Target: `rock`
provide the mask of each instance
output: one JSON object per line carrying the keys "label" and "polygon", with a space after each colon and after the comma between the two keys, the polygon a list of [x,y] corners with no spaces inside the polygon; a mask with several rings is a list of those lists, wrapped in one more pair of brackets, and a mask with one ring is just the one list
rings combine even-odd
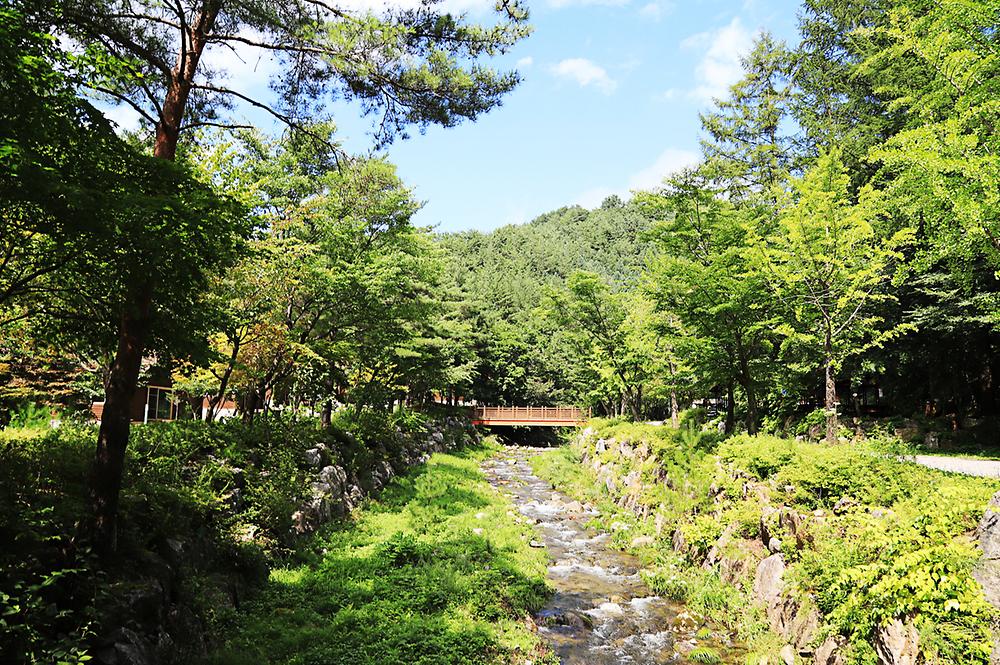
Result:
{"label": "rock", "polygon": [[782,544],[781,540],[776,537],[771,537],[767,544],[768,549],[772,554],[776,554],[781,552]]}
{"label": "rock", "polygon": [[607,444],[606,440],[602,438],[603,439],[598,439],[595,445],[595,452],[599,454],[605,452],[607,448]]}
{"label": "rock", "polygon": [[849,510],[857,505],[857,503],[852,497],[844,496],[837,501],[832,510],[834,514],[839,515],[846,513]]}
{"label": "rock", "polygon": [[[1000,609],[1000,491],[992,497],[976,530],[976,535],[983,553],[982,557],[973,569],[972,575],[981,586],[988,602],[996,608]],[[994,646],[990,663],[1000,663],[1000,631],[994,630]]]}
{"label": "rock", "polygon": [[929,449],[935,450],[939,448],[939,434],[936,432],[928,432],[924,438],[924,445]]}
{"label": "rock", "polygon": [[320,444],[315,447],[309,449],[304,452],[303,456],[305,464],[312,467],[320,467],[322,464],[324,456],[324,452],[326,448],[324,444]]}
{"label": "rock", "polygon": [[785,570],[785,565],[781,554],[774,554],[762,560],[757,569],[753,589],[754,596],[762,603],[779,597],[784,587],[783,577]]}
{"label": "rock", "polygon": [[544,548],[545,546],[543,542],[536,540],[532,540],[529,542],[529,546],[533,548]]}
{"label": "rock", "polygon": [[640,536],[633,539],[630,544],[630,548],[636,548],[652,546],[655,542],[654,538],[650,536]]}
{"label": "rock", "polygon": [[[810,647],[819,629],[821,617],[818,610],[813,602],[808,602],[797,607],[790,623],[785,616],[786,637],[799,653],[811,653]],[[793,607],[797,605],[794,600],[788,600],[784,606]]]}
{"label": "rock", "polygon": [[472,529],[472,531],[475,535],[479,536],[483,536],[484,530],[481,528],[476,528]]}
{"label": "rock", "polygon": [[779,655],[784,665],[795,665],[795,655],[796,657],[795,649],[790,645],[786,645],[780,650]]}
{"label": "rock", "polygon": [[774,507],[767,505],[763,505],[761,511],[761,516],[759,526],[759,534],[761,542],[766,546],[768,545],[770,541],[776,534],[772,533],[770,522],[773,515],[778,512]]}
{"label": "rock", "polygon": [[156,665],[157,660],[154,647],[141,635],[135,631],[128,628],[119,628],[110,635],[101,646],[95,650],[95,661],[104,665]]}
{"label": "rock", "polygon": [[686,543],[682,532],[680,529],[676,529],[673,534],[672,539],[672,546],[674,551],[679,553],[683,552],[686,548]]}
{"label": "rock", "polygon": [[578,501],[575,500],[565,504],[564,509],[569,512],[575,512],[573,513],[583,512],[583,508],[582,504]]}
{"label": "rock", "polygon": [[848,643],[846,639],[839,635],[827,638],[816,650],[813,661],[814,665],[843,665],[843,658],[840,653],[841,649]]}
{"label": "rock", "polygon": [[914,625],[908,619],[906,623],[896,618],[894,621],[877,629],[873,644],[880,663],[884,665],[916,665],[920,654],[919,645],[919,635]]}

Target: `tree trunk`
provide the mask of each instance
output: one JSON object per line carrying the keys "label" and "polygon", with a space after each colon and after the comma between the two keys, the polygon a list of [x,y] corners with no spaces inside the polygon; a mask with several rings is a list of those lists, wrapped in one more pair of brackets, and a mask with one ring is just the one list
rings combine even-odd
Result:
{"label": "tree trunk", "polygon": [[[134,274],[129,285],[118,332],[118,347],[109,375],[91,482],[91,491],[94,514],[95,544],[99,550],[114,551],[117,546],[117,514],[130,426],[130,406],[136,390],[140,367],[149,331],[153,296],[155,285],[146,274]],[[157,158],[173,161],[191,87],[200,59],[221,7],[221,0],[208,0],[190,31],[190,48],[184,50],[172,72],[157,125],[153,155]]]}
{"label": "tree trunk", "polygon": [[824,367],[825,381],[825,399],[826,423],[826,440],[827,444],[833,444],[837,443],[838,418],[837,417],[837,399],[835,382],[833,373],[832,350],[832,343],[828,332],[825,345],[826,355]]}
{"label": "tree trunk", "polygon": [[671,390],[670,397],[671,423],[674,428],[679,428],[679,405],[676,390]]}
{"label": "tree trunk", "polygon": [[735,427],[735,394],[734,383],[731,379],[727,384],[727,399],[725,425],[725,434],[733,434]]}
{"label": "tree trunk", "polygon": [[672,360],[668,362],[669,375],[672,385],[670,393],[670,410],[672,427],[679,428],[679,407],[676,389],[673,385],[676,372],[676,368]]}
{"label": "tree trunk", "polygon": [[113,552],[117,546],[117,516],[125,457],[131,422],[131,406],[136,390],[149,323],[151,301],[148,288],[142,287],[139,296],[130,299],[132,306],[125,311],[120,322],[118,348],[108,376],[105,402],[101,420],[91,481],[91,495],[93,504],[95,541],[99,549]]}
{"label": "tree trunk", "polygon": [[205,419],[208,421],[213,421],[220,407],[224,402],[230,380],[236,364],[240,347],[240,340],[237,335],[232,341],[232,351],[225,371],[220,380],[220,385],[216,395],[209,400],[209,409]]}
{"label": "tree trunk", "polygon": [[332,399],[328,399],[324,402],[321,414],[321,426],[324,428],[328,428],[332,421],[333,402]]}

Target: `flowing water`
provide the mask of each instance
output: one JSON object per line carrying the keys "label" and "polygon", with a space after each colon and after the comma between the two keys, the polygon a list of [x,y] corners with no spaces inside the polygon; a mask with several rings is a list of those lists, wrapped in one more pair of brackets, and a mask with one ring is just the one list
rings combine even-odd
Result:
{"label": "flowing water", "polygon": [[737,662],[742,650],[730,642],[724,633],[707,630],[682,604],[653,595],[639,577],[639,562],[634,556],[610,548],[610,534],[595,532],[584,525],[598,514],[594,509],[569,499],[533,474],[527,459],[545,449],[509,447],[503,453],[485,462],[483,468],[490,483],[510,496],[520,512],[534,522],[537,535],[533,545],[544,546],[550,555],[548,579],[555,592],[549,603],[535,617],[539,630],[565,665],[657,664],[687,662],[686,655],[697,647],[710,647],[727,662]]}

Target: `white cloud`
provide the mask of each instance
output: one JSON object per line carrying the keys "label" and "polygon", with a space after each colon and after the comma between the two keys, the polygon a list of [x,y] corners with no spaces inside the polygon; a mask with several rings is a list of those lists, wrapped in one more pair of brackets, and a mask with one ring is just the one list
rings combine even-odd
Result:
{"label": "white cloud", "polygon": [[639,10],[639,15],[645,18],[656,21],[671,13],[675,7],[674,3],[669,0],[654,0],[642,6]]}
{"label": "white cloud", "polygon": [[557,8],[563,8],[573,6],[578,6],[595,5],[621,7],[628,4],[630,0],[547,0],[550,7]]}
{"label": "white cloud", "polygon": [[667,148],[657,158],[654,163],[632,175],[629,180],[629,190],[646,190],[655,188],[662,183],[663,179],[683,169],[696,165],[701,160],[701,155],[694,151],[672,148]]}
{"label": "white cloud", "polygon": [[[345,0],[337,4],[340,8],[361,13],[373,12],[379,13],[387,9],[417,9],[425,4],[420,0]],[[479,14],[490,11],[495,6],[495,0],[444,0],[434,7],[437,11],[456,14],[466,13]]]}
{"label": "white cloud", "polygon": [[617,82],[612,79],[604,68],[587,59],[581,58],[571,58],[562,61],[552,67],[552,73],[559,77],[572,80],[582,87],[587,87],[592,85],[605,94],[612,94],[617,87]]}
{"label": "white cloud", "polygon": [[122,103],[115,106],[105,107],[103,103],[99,105],[103,114],[106,118],[117,126],[120,131],[125,132],[138,130],[141,124],[142,118],[136,110],[127,104]]}
{"label": "white cloud", "polygon": [[664,179],[685,168],[695,166],[701,159],[699,152],[674,148],[667,148],[656,159],[653,163],[629,176],[626,186],[617,188],[604,186],[595,187],[583,192],[576,198],[575,203],[589,209],[597,208],[608,196],[616,195],[627,201],[633,191],[654,189],[660,185]]}
{"label": "white cloud", "polygon": [[588,209],[592,209],[598,207],[607,197],[616,194],[623,197],[623,191],[607,187],[596,187],[585,191],[577,197],[574,203]]}
{"label": "white cloud", "polygon": [[705,50],[704,54],[695,71],[696,85],[689,93],[690,97],[700,103],[709,103],[714,98],[722,98],[728,96],[729,88],[741,78],[743,73],[740,57],[751,50],[754,34],[743,26],[740,20],[737,16],[727,25],[715,30],[692,35],[681,42],[681,48]]}
{"label": "white cloud", "polygon": [[533,57],[527,56],[528,57],[523,57],[516,61],[516,65],[518,69],[528,68],[532,66],[534,62]]}

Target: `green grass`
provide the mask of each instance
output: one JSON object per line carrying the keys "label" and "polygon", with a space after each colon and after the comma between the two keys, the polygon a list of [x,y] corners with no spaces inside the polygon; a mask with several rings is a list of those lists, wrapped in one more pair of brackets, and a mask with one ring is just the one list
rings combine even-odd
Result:
{"label": "green grass", "polygon": [[512,505],[485,481],[477,463],[496,450],[489,446],[457,454],[438,454],[391,485],[378,501],[369,502],[355,517],[355,521],[318,535],[311,559],[298,566],[274,570],[264,591],[240,612],[218,619],[218,629],[228,635],[224,647],[210,659],[216,664],[285,663],[417,664],[543,662],[548,658],[535,635],[525,625],[526,614],[540,608],[549,594],[545,583],[546,553],[530,547],[531,528],[511,513]]}

